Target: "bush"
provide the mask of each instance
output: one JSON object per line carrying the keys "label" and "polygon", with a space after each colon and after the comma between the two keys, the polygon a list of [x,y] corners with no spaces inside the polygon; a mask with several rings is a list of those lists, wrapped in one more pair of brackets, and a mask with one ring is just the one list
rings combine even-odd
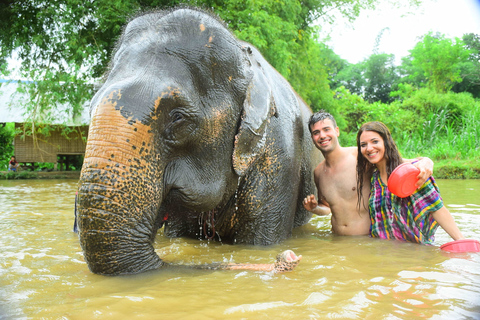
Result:
{"label": "bush", "polygon": [[480,157],[480,101],[475,99],[468,93],[437,93],[428,88],[416,89],[408,85],[403,85],[397,95],[400,99],[389,104],[377,102],[369,104],[360,97],[350,93],[346,88],[338,88],[336,96],[341,106],[341,113],[346,124],[344,128],[341,127],[340,141],[343,146],[356,146],[356,134],[363,123],[370,121],[381,121],[388,126],[404,158],[413,158],[419,156],[427,156],[433,159],[474,159]]}
{"label": "bush", "polygon": [[9,180],[16,179],[33,179],[38,178],[38,174],[34,172],[26,171],[21,171],[17,172],[11,171],[9,171],[5,173],[0,173],[0,179],[5,179]]}
{"label": "bush", "polygon": [[8,170],[8,163],[13,155],[13,151],[14,149],[12,144],[14,136],[14,128],[13,123],[8,123],[5,125],[0,125],[0,170]]}
{"label": "bush", "polygon": [[420,155],[430,156],[433,159],[471,159],[480,158],[480,129],[477,124],[480,123],[480,109],[471,109],[463,117],[456,121],[448,117],[446,112],[442,111],[438,114],[433,113],[429,115],[423,124],[422,128],[413,134],[404,131],[401,136],[396,138],[397,143],[400,149],[410,157]]}
{"label": "bush", "polygon": [[401,90],[391,93],[400,99],[391,105],[399,109],[403,112],[408,113],[409,120],[402,123],[407,126],[402,129],[412,132],[417,132],[421,130],[431,114],[440,114],[442,111],[448,122],[453,121],[453,126],[471,111],[475,109],[475,107],[478,103],[469,92],[457,93],[452,92],[440,93],[428,88],[416,89],[407,84],[399,86]]}

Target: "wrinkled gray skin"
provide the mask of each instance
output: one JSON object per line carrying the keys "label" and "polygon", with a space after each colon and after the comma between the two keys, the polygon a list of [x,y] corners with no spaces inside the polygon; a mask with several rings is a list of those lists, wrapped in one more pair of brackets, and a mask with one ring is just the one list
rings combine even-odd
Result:
{"label": "wrinkled gray skin", "polygon": [[165,224],[164,234],[171,237],[186,236],[201,239],[210,236],[223,242],[265,245],[278,243],[290,236],[293,228],[305,224],[311,216],[302,206],[303,197],[314,192],[312,170],[319,160],[311,142],[307,124],[311,111],[286,82],[250,44],[239,41],[214,17],[201,11],[182,8],[174,11],[147,14],[131,21],[122,35],[106,81],[92,100],[92,116],[87,147],[79,184],[78,203],[78,221],[80,240],[86,262],[93,273],[110,275],[131,274],[161,267],[163,263],[152,246],[158,228]]}

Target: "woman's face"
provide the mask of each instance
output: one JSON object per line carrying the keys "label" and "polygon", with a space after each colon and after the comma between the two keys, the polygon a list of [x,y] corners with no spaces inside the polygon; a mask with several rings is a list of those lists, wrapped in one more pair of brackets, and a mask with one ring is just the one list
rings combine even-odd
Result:
{"label": "woman's face", "polygon": [[380,135],[376,132],[372,131],[365,131],[361,134],[359,144],[360,142],[361,151],[362,155],[371,163],[378,166],[378,164],[386,162],[385,156],[385,150],[384,141]]}

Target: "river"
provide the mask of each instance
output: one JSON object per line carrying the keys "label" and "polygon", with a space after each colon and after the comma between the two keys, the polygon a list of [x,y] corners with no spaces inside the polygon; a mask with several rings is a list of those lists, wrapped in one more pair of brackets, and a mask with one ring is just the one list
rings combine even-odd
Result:
{"label": "river", "polygon": [[[110,277],[92,274],[84,261],[77,235],[72,230],[76,180],[0,180],[0,319],[333,319],[480,319],[480,253],[448,253],[439,249],[440,245],[451,240],[440,227],[437,232],[435,246],[430,246],[361,237],[341,237],[331,235],[329,217],[314,217],[307,226],[296,229],[292,238],[280,244],[268,247],[223,244],[216,242],[165,238],[161,232],[157,235],[155,247],[159,255],[167,261],[188,264],[200,264],[213,262],[272,263],[279,252],[290,249],[304,258],[293,272],[281,274],[253,271],[216,271],[168,268],[132,276]],[[437,180],[445,202],[466,238],[480,239],[480,180]]]}

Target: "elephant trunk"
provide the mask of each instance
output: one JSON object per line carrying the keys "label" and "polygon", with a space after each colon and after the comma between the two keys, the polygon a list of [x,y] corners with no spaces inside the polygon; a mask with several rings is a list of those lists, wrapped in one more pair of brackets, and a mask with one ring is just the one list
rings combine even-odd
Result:
{"label": "elephant trunk", "polygon": [[78,222],[80,241],[84,253],[84,257],[91,271],[98,274],[113,275],[138,273],[160,267],[163,263],[156,254],[152,245],[156,232],[156,218],[162,198],[162,173],[156,157],[151,157],[153,146],[152,134],[149,127],[137,121],[129,121],[122,116],[120,110],[116,110],[116,104],[105,99],[96,109],[91,122],[83,167],[79,183],[78,202]]}

